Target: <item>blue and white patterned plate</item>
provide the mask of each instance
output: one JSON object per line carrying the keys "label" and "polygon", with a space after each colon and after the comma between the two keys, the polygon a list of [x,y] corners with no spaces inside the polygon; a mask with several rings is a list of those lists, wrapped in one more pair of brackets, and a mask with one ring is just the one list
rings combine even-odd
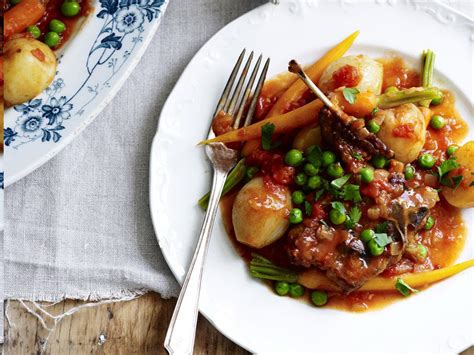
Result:
{"label": "blue and white patterned plate", "polygon": [[22,178],[49,160],[77,136],[100,112],[118,91],[138,62],[152,38],[166,9],[168,0],[99,0],[93,4],[95,8],[80,31],[68,42],[59,55],[57,75],[52,83],[41,95],[26,103],[8,109],[5,114],[5,126],[4,130],[5,146],[6,186]]}

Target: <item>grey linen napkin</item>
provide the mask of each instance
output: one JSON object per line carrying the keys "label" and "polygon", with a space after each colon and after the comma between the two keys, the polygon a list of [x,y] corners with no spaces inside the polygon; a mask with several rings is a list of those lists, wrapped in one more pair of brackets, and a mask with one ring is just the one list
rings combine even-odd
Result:
{"label": "grey linen napkin", "polygon": [[33,173],[6,189],[5,194],[6,225],[4,242],[5,278],[5,298],[53,301],[69,298],[94,300],[125,297],[151,290],[158,292],[164,297],[177,296],[178,286],[162,256],[151,224],[148,202],[148,174],[150,145],[156,129],[160,111],[174,84],[193,55],[211,36],[230,21],[266,1],[171,0],[157,33],[142,60],[115,98],[87,129],[58,155]]}

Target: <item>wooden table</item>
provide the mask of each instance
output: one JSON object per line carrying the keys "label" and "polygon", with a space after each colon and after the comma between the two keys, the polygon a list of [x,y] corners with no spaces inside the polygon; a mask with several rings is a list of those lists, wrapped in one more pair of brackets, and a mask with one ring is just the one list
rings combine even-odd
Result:
{"label": "wooden table", "polygon": [[[82,309],[73,315],[62,320],[50,336],[45,354],[57,355],[110,354],[118,355],[139,354],[166,354],[163,344],[168,324],[171,318],[176,299],[161,299],[158,294],[151,293],[132,301],[106,304],[95,307]],[[9,325],[5,321],[5,354],[38,354],[48,331],[43,328],[37,318],[27,312],[19,302],[13,300],[8,307],[8,315],[14,325]],[[247,354],[249,353],[233,343],[221,334],[204,318],[200,316],[196,335],[195,354]],[[47,308],[53,314],[58,314],[83,302],[68,300]]]}
{"label": "wooden table", "polygon": [[[176,300],[172,299],[166,300],[162,299],[156,294],[151,293],[132,301],[114,303],[83,309],[73,315],[62,320],[50,337],[45,353],[53,355],[100,354],[126,355],[133,354],[167,354],[162,346],[167,328]],[[5,354],[39,354],[42,344],[47,334],[37,319],[26,311],[19,302],[14,301],[9,304],[8,314],[15,326],[10,326],[5,321]],[[196,335],[195,354],[247,354],[249,353],[233,343],[222,335],[204,318],[200,316]],[[53,314],[57,314],[83,302],[67,300],[47,309]],[[469,349],[461,355],[474,355],[474,347]]]}

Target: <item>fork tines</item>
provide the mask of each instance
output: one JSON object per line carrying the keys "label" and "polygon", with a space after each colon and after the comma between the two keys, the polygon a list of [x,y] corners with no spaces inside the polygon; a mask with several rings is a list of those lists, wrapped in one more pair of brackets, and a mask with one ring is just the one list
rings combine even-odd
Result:
{"label": "fork tines", "polygon": [[[233,127],[235,129],[240,128],[242,119],[248,100],[251,95],[253,86],[262,61],[262,55],[259,56],[244,89],[243,88],[253,60],[254,52],[252,51],[249,56],[234,87],[234,84],[245,56],[246,50],[244,49],[239,56],[224,89],[215,111],[214,118],[220,110],[234,118]],[[271,58],[267,58],[258,80],[248,108],[243,126],[249,125],[252,121],[258,98],[263,86]],[[212,127],[210,133],[212,135]]]}

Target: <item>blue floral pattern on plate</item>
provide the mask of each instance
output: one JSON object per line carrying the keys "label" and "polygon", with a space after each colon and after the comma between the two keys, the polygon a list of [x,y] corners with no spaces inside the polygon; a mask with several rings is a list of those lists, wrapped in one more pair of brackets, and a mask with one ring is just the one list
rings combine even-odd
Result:
{"label": "blue floral pattern on plate", "polygon": [[[100,0],[100,10],[96,15],[102,22],[102,26],[89,51],[86,63],[87,75],[77,87],[70,94],[66,89],[66,82],[59,71],[53,83],[45,90],[43,95],[28,102],[14,107],[18,115],[10,125],[4,128],[4,134],[5,146],[16,149],[34,141],[58,143],[67,129],[67,121],[75,117],[83,115],[86,107],[94,101],[101,91],[111,87],[111,79],[120,73],[122,68],[142,40],[146,24],[158,19],[166,0]],[[94,83],[94,75],[99,67],[105,66],[109,69],[109,74],[104,76],[102,71]],[[89,96],[85,102],[76,99],[80,93],[82,97],[85,90]]]}

